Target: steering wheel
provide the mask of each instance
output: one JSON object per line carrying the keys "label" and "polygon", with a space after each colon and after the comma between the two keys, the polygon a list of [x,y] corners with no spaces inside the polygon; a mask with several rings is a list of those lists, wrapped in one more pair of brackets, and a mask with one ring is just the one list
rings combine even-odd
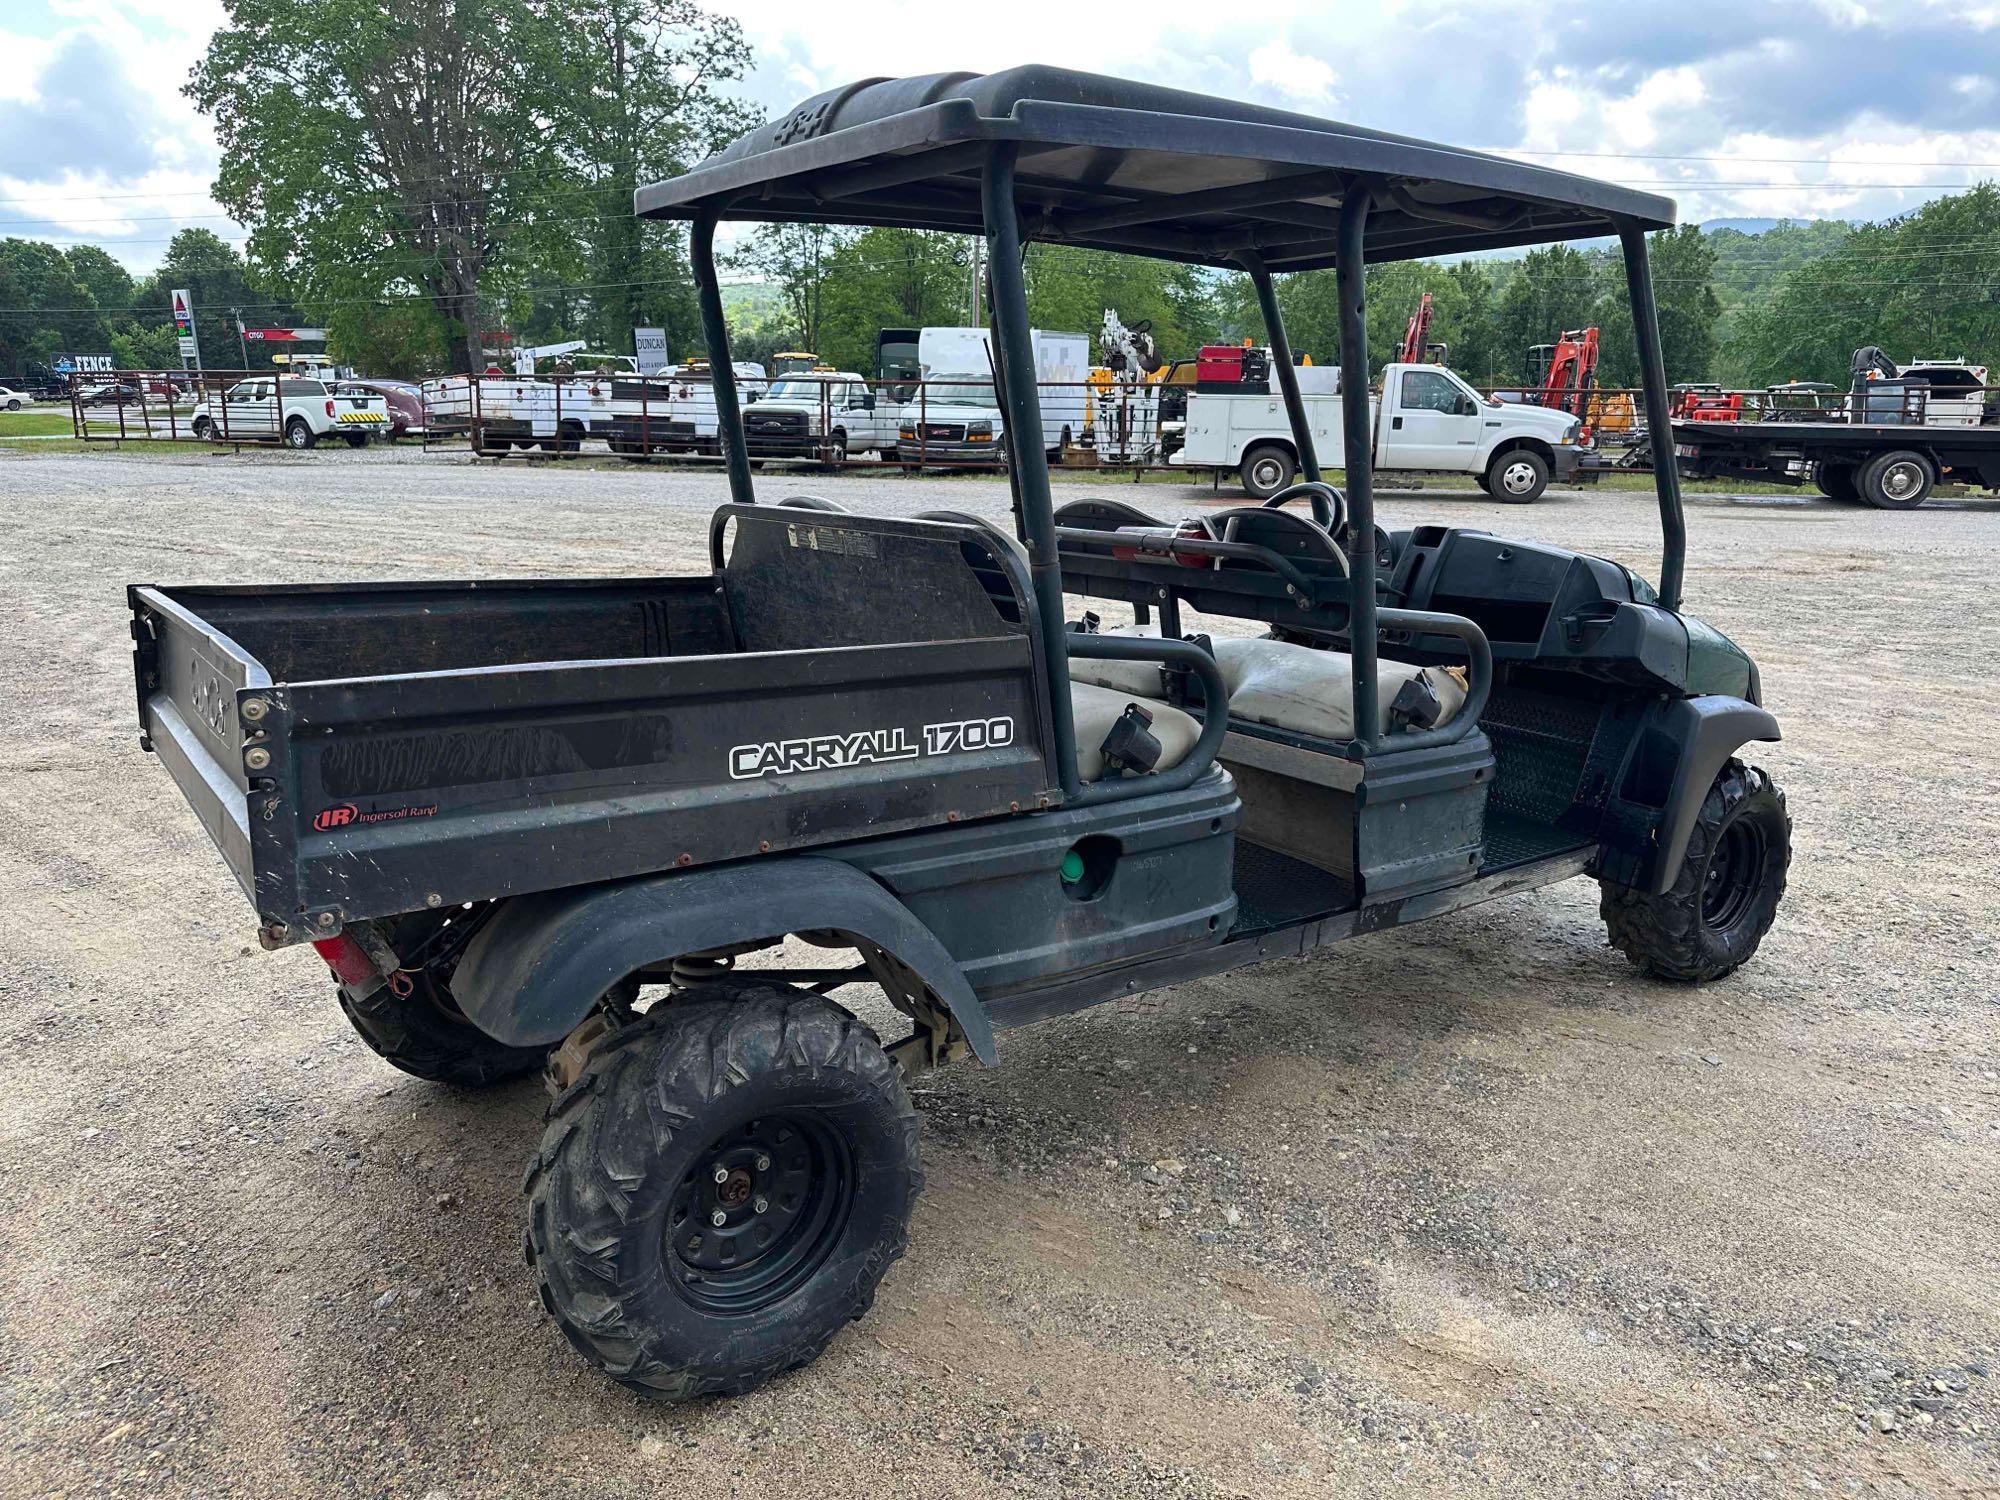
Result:
{"label": "steering wheel", "polygon": [[1344,498],[1339,490],[1322,481],[1300,480],[1282,489],[1262,502],[1263,509],[1280,509],[1289,501],[1303,496],[1309,499],[1314,520],[1330,534],[1337,535],[1344,526],[1346,517]]}

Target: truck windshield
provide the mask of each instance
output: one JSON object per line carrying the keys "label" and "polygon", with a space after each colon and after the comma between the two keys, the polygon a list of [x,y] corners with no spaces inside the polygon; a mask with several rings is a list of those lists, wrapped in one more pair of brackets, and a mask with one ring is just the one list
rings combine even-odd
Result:
{"label": "truck windshield", "polygon": [[772,400],[801,400],[811,402],[818,402],[826,382],[813,379],[781,379],[771,385],[764,398]]}
{"label": "truck windshield", "polygon": [[933,376],[932,380],[940,383],[931,385],[926,394],[930,405],[992,407],[998,405],[993,386],[989,383],[957,383],[957,376]]}

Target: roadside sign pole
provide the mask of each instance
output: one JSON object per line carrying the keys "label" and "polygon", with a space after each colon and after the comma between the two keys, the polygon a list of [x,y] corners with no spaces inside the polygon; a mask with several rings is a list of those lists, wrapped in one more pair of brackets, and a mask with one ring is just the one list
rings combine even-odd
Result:
{"label": "roadside sign pole", "polygon": [[171,292],[173,318],[184,371],[192,359],[194,371],[199,374],[202,368],[198,339],[193,319],[191,293],[186,289],[176,289]]}

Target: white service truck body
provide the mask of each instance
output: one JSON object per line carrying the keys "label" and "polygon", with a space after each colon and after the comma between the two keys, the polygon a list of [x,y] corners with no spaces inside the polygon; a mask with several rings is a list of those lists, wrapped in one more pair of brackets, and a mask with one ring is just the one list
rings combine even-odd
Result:
{"label": "white service truck body", "polygon": [[[1525,503],[1539,497],[1550,478],[1569,478],[1581,458],[1580,421],[1568,413],[1535,405],[1517,405],[1488,400],[1443,366],[1393,363],[1385,367],[1382,397],[1369,397],[1375,469],[1467,474],[1500,499]],[[1253,498],[1267,498],[1293,482],[1299,471],[1298,457],[1281,395],[1253,390],[1227,393],[1196,392],[1188,397],[1185,442],[1170,462],[1190,467],[1234,469]],[[1344,466],[1343,395],[1308,392],[1303,397],[1318,461],[1328,469]]]}

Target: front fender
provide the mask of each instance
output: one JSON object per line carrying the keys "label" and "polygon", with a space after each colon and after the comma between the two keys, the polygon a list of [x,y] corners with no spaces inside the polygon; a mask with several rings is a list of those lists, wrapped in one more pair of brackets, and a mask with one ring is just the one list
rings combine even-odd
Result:
{"label": "front fender", "polygon": [[521,897],[505,903],[469,945],[452,978],[453,998],[472,1023],[497,1040],[519,1046],[555,1044],[583,1019],[609,988],[638,969],[693,952],[805,931],[835,930],[875,944],[914,971],[958,1023],[977,1059],[990,1066],[997,1056],[990,1020],[959,967],[935,936],[899,900],[858,870],[836,860],[808,856],[656,876]]}
{"label": "front fender", "polygon": [[1651,856],[1630,883],[1655,895],[1666,892],[1684,855],[1706,794],[1728,758],[1749,741],[1780,741],[1779,723],[1768,710],[1733,696],[1714,694],[1675,700],[1662,706],[1638,735],[1624,780],[1624,799],[1658,806]]}

